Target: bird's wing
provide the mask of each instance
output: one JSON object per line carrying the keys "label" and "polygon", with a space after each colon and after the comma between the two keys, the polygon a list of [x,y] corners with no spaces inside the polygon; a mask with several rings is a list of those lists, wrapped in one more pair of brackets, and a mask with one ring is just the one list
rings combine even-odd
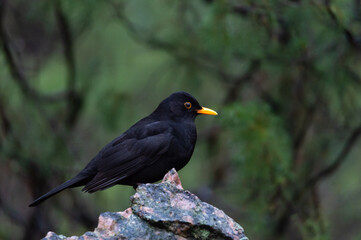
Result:
{"label": "bird's wing", "polygon": [[162,122],[152,122],[141,126],[132,128],[116,139],[104,148],[97,157],[97,174],[91,181],[87,183],[83,189],[83,191],[90,192],[94,192],[98,190],[107,188],[114,185],[119,181],[137,172],[143,168],[150,165],[159,159],[168,149],[172,138],[170,126]]}

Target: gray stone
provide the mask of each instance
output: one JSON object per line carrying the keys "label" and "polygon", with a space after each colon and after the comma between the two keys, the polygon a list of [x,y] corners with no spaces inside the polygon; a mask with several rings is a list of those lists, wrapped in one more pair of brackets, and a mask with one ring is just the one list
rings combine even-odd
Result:
{"label": "gray stone", "polygon": [[188,239],[224,239],[247,240],[242,227],[222,211],[202,201],[195,195],[183,189],[180,180],[176,171],[172,168],[165,176],[161,184],[142,184],[137,188],[136,192],[131,199],[132,204],[131,207],[122,212],[105,212],[100,215],[98,226],[93,232],[88,232],[79,237],[67,237],[50,232],[47,235],[44,239],[55,240],[73,240],[82,239],[86,240],[101,239],[105,240],[126,239],[153,239],[158,240],[177,239],[181,240]]}

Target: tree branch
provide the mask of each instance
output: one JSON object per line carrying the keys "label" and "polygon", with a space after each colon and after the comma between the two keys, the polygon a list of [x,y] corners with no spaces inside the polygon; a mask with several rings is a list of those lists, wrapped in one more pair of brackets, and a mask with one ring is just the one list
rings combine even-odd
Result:
{"label": "tree branch", "polygon": [[50,95],[41,94],[29,85],[29,82],[23,70],[17,62],[11,48],[10,39],[7,33],[5,25],[5,21],[6,1],[2,1],[0,8],[0,39],[2,43],[2,48],[5,56],[5,60],[9,67],[11,73],[14,79],[18,84],[20,88],[24,95],[32,99],[37,101],[52,102],[62,100],[67,96],[62,92]]}
{"label": "tree branch", "polygon": [[250,80],[254,74],[259,68],[261,64],[260,60],[256,59],[252,60],[251,59],[251,63],[249,65],[248,69],[234,81],[231,87],[230,87],[225,99],[225,104],[230,103],[234,101],[238,98],[240,88],[244,82]]}
{"label": "tree branch", "polygon": [[[11,131],[12,126],[11,126],[9,118],[6,113],[5,108],[5,104],[4,104],[2,99],[0,95],[0,115],[1,125],[0,127],[5,136]],[[0,149],[1,147],[1,141],[0,143]]]}
{"label": "tree branch", "polygon": [[306,112],[301,124],[300,130],[294,134],[296,135],[293,142],[293,158],[292,167],[294,168],[300,165],[301,163],[301,156],[300,156],[304,145],[307,134],[309,130],[312,125],[316,111],[317,107],[317,100],[316,103],[311,105],[312,106],[307,107]]}
{"label": "tree branch", "polygon": [[325,7],[328,14],[333,21],[336,25],[336,26],[340,28],[345,36],[346,39],[350,46],[359,51],[361,51],[361,47],[359,41],[358,41],[350,30],[341,24],[341,23],[332,9],[330,4],[331,0],[325,0]]}
{"label": "tree branch", "polygon": [[169,42],[163,41],[152,36],[151,32],[134,25],[125,15],[123,11],[124,7],[123,4],[121,4],[110,1],[110,5],[114,8],[115,14],[119,21],[122,25],[126,29],[133,39],[139,43],[144,44],[155,49],[161,50],[167,52],[176,59],[180,61],[186,62],[189,64],[195,64],[202,69],[215,74],[224,82],[232,84],[238,81],[238,76],[231,75],[225,71],[220,67],[218,67],[215,61],[211,62],[210,59],[214,60],[215,59],[206,52],[199,52],[195,53],[191,51],[185,51],[183,50],[189,46],[182,46],[178,43],[179,44],[173,44]]}
{"label": "tree branch", "polygon": [[80,110],[82,106],[83,100],[80,95],[76,90],[76,68],[73,39],[70,27],[69,21],[64,13],[61,5],[61,1],[56,1],[55,8],[55,14],[62,42],[64,49],[65,62],[67,67],[68,72],[67,83],[67,105],[68,114],[66,122],[68,127],[73,126],[77,119]]}
{"label": "tree branch", "polygon": [[349,137],[346,141],[341,151],[332,164],[331,164],[320,171],[312,177],[301,186],[294,191],[290,201],[286,205],[285,209],[283,213],[276,223],[275,231],[278,235],[283,232],[288,224],[289,224],[289,220],[291,216],[294,212],[295,207],[307,190],[308,191],[314,189],[317,184],[322,180],[332,175],[341,165],[346,160],[349,153],[361,135],[361,125],[352,131]]}
{"label": "tree branch", "polygon": [[321,170],[308,180],[306,184],[305,183],[306,188],[317,184],[318,182],[331,175],[345,162],[349,153],[361,135],[361,125],[360,125],[352,131],[350,135],[344,145],[341,151],[334,161],[328,166]]}

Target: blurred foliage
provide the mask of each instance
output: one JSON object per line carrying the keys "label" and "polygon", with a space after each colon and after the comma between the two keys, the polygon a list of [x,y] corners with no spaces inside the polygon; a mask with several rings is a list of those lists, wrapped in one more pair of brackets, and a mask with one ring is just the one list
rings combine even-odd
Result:
{"label": "blurred foliage", "polygon": [[139,0],[72,1],[68,0],[44,1],[0,0],[0,239],[38,239],[51,230],[67,235],[76,235],[95,227],[98,214],[104,211],[119,211],[129,207],[129,197],[133,192],[132,188],[121,186],[90,195],[82,194],[79,189],[67,190],[36,208],[27,208],[29,202],[77,173],[104,145],[154,109],[160,101],[175,91],[184,90],[190,92],[204,105],[215,109],[221,114],[216,118],[198,117],[197,122],[199,138],[192,160],[180,173],[184,187],[193,191],[202,199],[222,209],[242,225],[250,239],[358,239],[360,235],[359,201],[361,194],[359,169],[361,124],[361,10],[360,1],[333,0],[276,0],[272,1],[204,0],[193,1]]}
{"label": "blurred foliage", "polygon": [[223,116],[226,128],[230,130],[234,136],[229,143],[232,149],[237,150],[232,154],[234,163],[240,170],[237,181],[243,186],[266,186],[263,188],[257,189],[251,188],[246,190],[245,196],[257,196],[256,201],[252,201],[257,209],[264,203],[264,199],[271,194],[276,191],[276,187],[283,184],[289,177],[291,154],[290,150],[291,148],[288,134],[284,131],[284,127],[281,119],[272,114],[268,106],[262,103],[252,102],[245,105],[238,104],[230,106]]}

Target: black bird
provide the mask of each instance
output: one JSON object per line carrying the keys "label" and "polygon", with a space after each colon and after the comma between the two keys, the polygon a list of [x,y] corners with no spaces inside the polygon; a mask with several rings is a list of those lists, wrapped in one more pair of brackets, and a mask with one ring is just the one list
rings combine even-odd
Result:
{"label": "black bird", "polygon": [[193,96],[185,92],[177,92],[172,94],[160,103],[158,107],[148,116],[140,120],[126,131],[104,147],[100,151],[86,166],[81,172],[71,179],[53,189],[30,204],[30,207],[35,206],[52,196],[65,189],[75,187],[84,186],[83,191],[91,193],[108,188],[117,184],[128,185],[135,187],[141,183],[152,183],[161,179],[172,168],[179,170],[189,162],[195,146],[197,137],[196,127],[194,122],[197,115],[201,114],[218,115],[215,111],[201,106]]}

